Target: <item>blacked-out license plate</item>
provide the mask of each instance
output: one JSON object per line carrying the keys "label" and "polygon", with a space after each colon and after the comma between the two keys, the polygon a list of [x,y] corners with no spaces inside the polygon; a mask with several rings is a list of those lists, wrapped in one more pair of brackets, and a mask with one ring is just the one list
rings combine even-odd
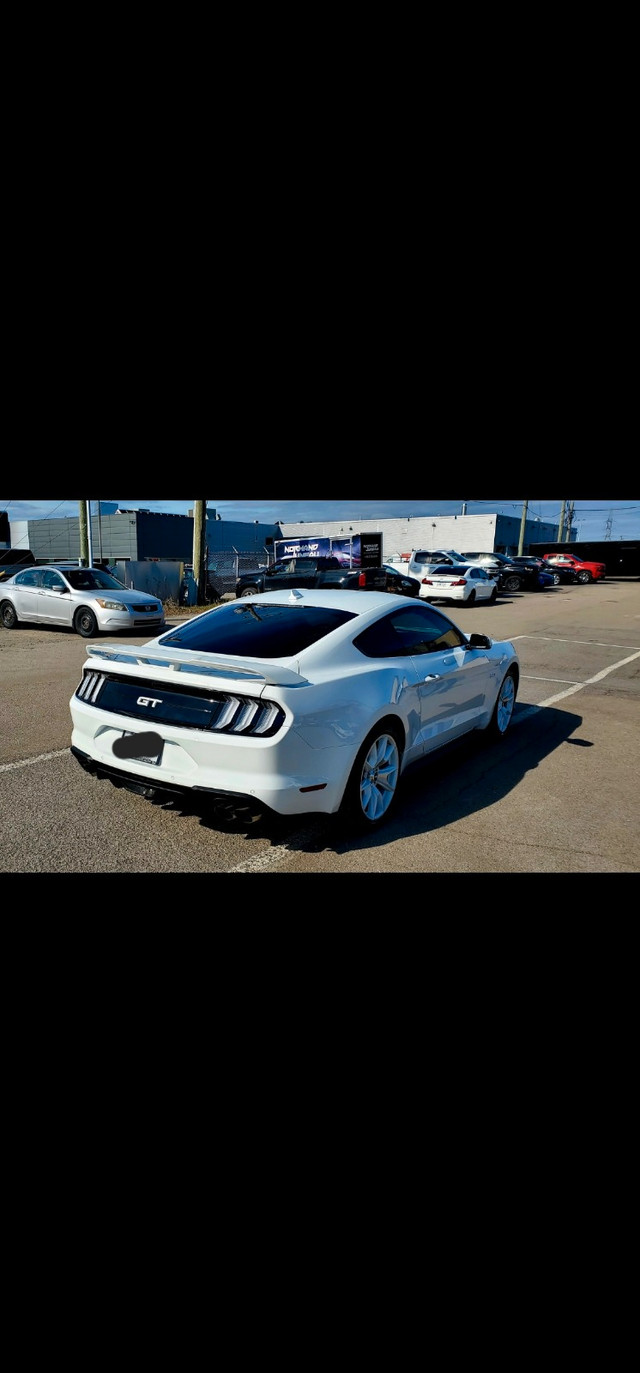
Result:
{"label": "blacked-out license plate", "polygon": [[[134,761],[143,762],[154,765],[159,765],[162,759],[164,742],[159,736],[154,736],[157,740],[157,745],[154,743],[153,751],[147,752],[143,751],[145,745],[147,741],[147,735],[141,735],[141,751],[135,753],[132,749],[132,743],[128,744],[126,750],[126,756]],[[135,737],[135,732],[128,732],[124,731],[122,738],[133,741]]]}

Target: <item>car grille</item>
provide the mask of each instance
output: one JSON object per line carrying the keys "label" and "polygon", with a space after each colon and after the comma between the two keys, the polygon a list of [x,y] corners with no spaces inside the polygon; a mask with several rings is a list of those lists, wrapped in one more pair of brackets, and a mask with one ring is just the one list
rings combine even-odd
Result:
{"label": "car grille", "polygon": [[162,623],[162,618],[155,607],[147,607],[149,608],[142,607],[143,611],[145,609],[153,610],[155,613],[152,619],[148,615],[144,619],[136,618],[135,617],[133,622],[134,626],[140,625],[141,626],[150,626]]}
{"label": "car grille", "polygon": [[176,690],[165,689],[161,684],[144,679],[121,678],[116,675],[89,670],[85,672],[75,694],[80,699],[104,710],[144,720],[147,725],[170,724],[198,730],[237,735],[267,737],[274,736],[286,718],[282,707],[261,698],[195,688]]}

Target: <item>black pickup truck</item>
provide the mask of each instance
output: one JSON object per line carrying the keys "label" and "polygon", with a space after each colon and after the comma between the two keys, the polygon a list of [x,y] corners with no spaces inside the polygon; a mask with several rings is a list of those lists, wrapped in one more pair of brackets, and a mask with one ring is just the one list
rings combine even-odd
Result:
{"label": "black pickup truck", "polygon": [[321,587],[350,590],[357,589],[384,591],[392,589],[389,585],[389,573],[383,566],[363,569],[346,567],[334,556],[311,558],[301,557],[276,561],[271,567],[255,572],[242,574],[236,582],[236,597],[246,597],[265,592],[294,587],[316,588]]}

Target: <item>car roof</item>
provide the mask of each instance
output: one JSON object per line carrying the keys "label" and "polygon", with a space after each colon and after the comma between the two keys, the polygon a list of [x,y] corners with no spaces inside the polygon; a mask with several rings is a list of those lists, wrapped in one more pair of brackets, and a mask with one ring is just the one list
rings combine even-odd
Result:
{"label": "car roof", "polygon": [[243,607],[255,602],[262,604],[298,605],[317,606],[323,608],[342,608],[359,617],[385,610],[397,610],[396,600],[385,591],[378,592],[360,590],[312,588],[291,588],[261,593],[248,597],[243,597],[241,603]]}
{"label": "car roof", "polygon": [[462,571],[484,571],[484,569],[480,569],[465,563],[458,563],[454,565],[448,564],[433,564],[432,571],[440,572],[447,575],[456,576]]}

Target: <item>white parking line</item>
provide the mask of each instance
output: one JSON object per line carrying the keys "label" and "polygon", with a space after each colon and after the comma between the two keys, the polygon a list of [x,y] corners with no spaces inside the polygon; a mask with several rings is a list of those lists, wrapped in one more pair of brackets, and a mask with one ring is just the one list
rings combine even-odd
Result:
{"label": "white parking line", "polygon": [[18,761],[4,764],[0,764],[0,772],[16,769],[31,765],[41,761],[45,761],[62,756],[69,753],[69,749],[65,748],[56,751],[47,753]]}
{"label": "white parking line", "polygon": [[[640,657],[640,650],[637,650],[627,657],[609,666],[583,682],[570,685],[566,690],[544,700],[537,705],[532,705],[519,712],[518,719],[520,721],[536,711],[555,704],[559,701],[578,692],[585,687],[599,682],[612,672],[625,665],[634,661]],[[552,679],[530,679],[534,680],[554,680]]]}
{"label": "white parking line", "polygon": [[559,638],[555,636],[531,635],[519,635],[517,636],[511,636],[510,642],[518,640],[530,639],[534,641],[544,641],[562,643],[579,644],[589,646],[595,646],[609,648],[620,648],[625,649],[634,648],[635,646],[613,644],[590,640],[584,641],[569,639]]}
{"label": "white parking line", "polygon": [[225,873],[248,873],[267,869],[277,865],[281,861],[290,856],[293,848],[299,849],[306,842],[314,838],[313,831],[300,830],[292,834],[288,845],[282,845],[272,848],[229,869],[225,869]]}
{"label": "white parking line", "polygon": [[568,685],[579,685],[583,684],[575,681],[575,679],[558,679],[546,677],[540,677],[530,674],[522,673],[522,680],[533,681],[552,682],[565,683]]}

